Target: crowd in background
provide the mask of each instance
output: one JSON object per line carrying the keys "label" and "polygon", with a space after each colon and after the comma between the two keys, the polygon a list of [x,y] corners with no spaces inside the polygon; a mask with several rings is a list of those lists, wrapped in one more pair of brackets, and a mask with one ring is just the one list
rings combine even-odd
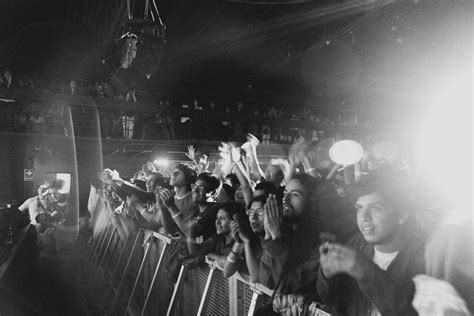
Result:
{"label": "crowd in background", "polygon": [[[160,280],[160,293],[171,293],[181,264],[186,263],[188,267],[197,266],[205,255],[221,267],[226,277],[239,273],[275,291],[271,305],[257,312],[284,315],[307,315],[321,306],[335,314],[356,315],[446,315],[450,313],[468,315],[474,301],[472,259],[469,255],[469,245],[453,242],[472,235],[471,223],[463,219],[454,221],[452,210],[420,183],[416,183],[401,153],[389,155],[389,143],[367,146],[361,161],[349,166],[342,166],[329,161],[323,164],[313,152],[317,150],[310,141],[300,138],[292,146],[287,160],[274,161],[265,166],[261,165],[256,153],[259,141],[250,135],[240,148],[224,142],[220,148],[220,160],[211,161],[208,155],[190,146],[188,156],[191,162],[177,164],[168,170],[148,162],[129,181],[122,179],[118,171],[106,169],[99,176],[100,181],[94,181],[89,208],[94,229],[100,229],[101,222],[111,220],[124,242],[141,228],[168,234],[173,240],[171,253],[164,259],[170,280]],[[98,200],[108,211],[100,214],[95,213]]]}
{"label": "crowd in background", "polygon": [[[150,139],[193,139],[224,140],[239,139],[248,132],[258,136],[265,142],[286,143],[290,144],[300,136],[311,137],[316,141],[323,128],[313,129],[303,128],[307,124],[332,128],[351,127],[373,129],[381,127],[376,119],[363,118],[358,114],[345,109],[330,107],[325,110],[309,107],[279,106],[266,106],[254,104],[245,104],[240,101],[229,101],[229,104],[217,104],[212,100],[201,101],[197,99],[174,101],[161,97],[150,97],[144,94],[141,101],[134,90],[124,94],[116,92],[109,81],[92,82],[73,80],[68,83],[51,84],[26,75],[19,78],[6,69],[0,77],[0,87],[11,89],[17,88],[70,95],[82,95],[128,102],[141,102],[155,104],[166,111],[151,112],[147,111],[124,111],[101,107],[95,108],[84,106],[61,104],[48,104],[44,102],[31,102],[11,100],[1,100],[8,103],[4,108],[10,110],[1,112],[0,118],[2,131],[56,134],[63,135],[96,136],[95,129],[99,120],[101,138]],[[69,111],[72,119],[73,126],[70,125]],[[282,120],[288,123],[281,124]]]}

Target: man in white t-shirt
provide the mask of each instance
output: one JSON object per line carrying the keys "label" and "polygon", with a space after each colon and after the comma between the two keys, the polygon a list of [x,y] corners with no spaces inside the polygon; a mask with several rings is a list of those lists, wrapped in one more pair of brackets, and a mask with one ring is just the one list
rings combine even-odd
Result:
{"label": "man in white t-shirt", "polygon": [[32,225],[38,225],[36,219],[37,215],[41,214],[45,214],[50,212],[53,201],[49,191],[49,183],[44,183],[39,186],[38,191],[38,195],[30,198],[26,200],[23,204],[19,206],[19,210],[25,213],[28,212]]}
{"label": "man in white t-shirt", "polygon": [[330,243],[324,243],[320,248],[320,274],[317,282],[318,294],[324,302],[338,311],[346,315],[417,315],[411,304],[414,292],[413,276],[424,272],[424,241],[415,234],[409,216],[410,204],[408,182],[401,181],[396,174],[391,177],[383,176],[372,176],[354,190],[355,203],[359,232],[345,245]]}

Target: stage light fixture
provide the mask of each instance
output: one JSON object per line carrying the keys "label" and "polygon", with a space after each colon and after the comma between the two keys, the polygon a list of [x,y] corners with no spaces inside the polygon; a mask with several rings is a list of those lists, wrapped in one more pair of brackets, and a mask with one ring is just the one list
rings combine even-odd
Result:
{"label": "stage light fixture", "polygon": [[360,161],[362,157],[363,153],[363,149],[361,145],[355,141],[349,140],[343,140],[337,142],[332,145],[329,151],[329,155],[332,161],[343,166],[347,166],[352,165]]}

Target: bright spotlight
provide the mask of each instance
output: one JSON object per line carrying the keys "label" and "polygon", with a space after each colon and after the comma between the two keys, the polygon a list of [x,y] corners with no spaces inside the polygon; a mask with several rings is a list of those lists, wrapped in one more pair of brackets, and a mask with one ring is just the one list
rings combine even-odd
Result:
{"label": "bright spotlight", "polygon": [[363,150],[362,146],[358,143],[354,141],[350,140],[343,140],[337,142],[332,145],[329,151],[329,155],[332,161],[338,164],[345,166],[353,165],[361,160],[363,154]]}
{"label": "bright spotlight", "polygon": [[167,158],[158,158],[154,160],[154,164],[158,167],[163,168],[167,168],[169,166],[170,162]]}

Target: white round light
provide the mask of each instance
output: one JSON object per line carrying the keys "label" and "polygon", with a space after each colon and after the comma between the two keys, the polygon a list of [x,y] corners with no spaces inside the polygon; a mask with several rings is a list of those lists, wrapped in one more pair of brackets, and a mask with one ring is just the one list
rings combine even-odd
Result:
{"label": "white round light", "polygon": [[332,161],[336,163],[344,166],[353,165],[361,160],[363,154],[363,150],[362,146],[358,143],[354,141],[350,140],[343,140],[337,142],[332,145],[329,151],[329,155]]}

